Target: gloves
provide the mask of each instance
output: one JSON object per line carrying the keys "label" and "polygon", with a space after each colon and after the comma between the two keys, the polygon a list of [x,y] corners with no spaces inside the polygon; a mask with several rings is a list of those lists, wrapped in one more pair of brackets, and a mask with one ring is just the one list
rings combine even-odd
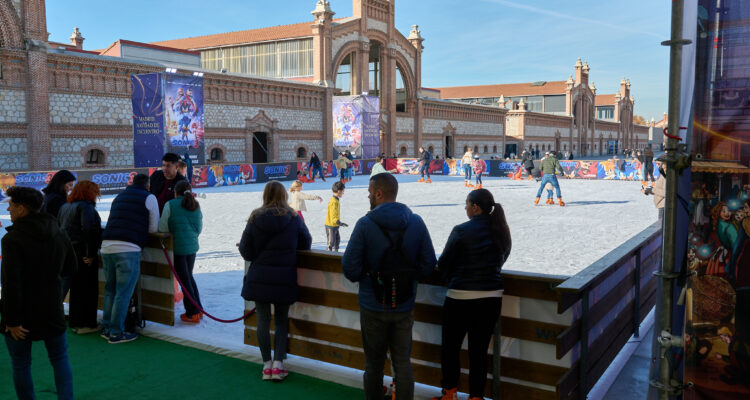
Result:
{"label": "gloves", "polygon": [[348,224],[341,222],[339,222],[339,226],[348,227]]}

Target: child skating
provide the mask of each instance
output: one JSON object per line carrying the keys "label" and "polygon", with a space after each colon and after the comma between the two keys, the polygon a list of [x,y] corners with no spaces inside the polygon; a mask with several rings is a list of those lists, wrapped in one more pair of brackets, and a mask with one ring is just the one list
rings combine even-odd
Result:
{"label": "child skating", "polygon": [[476,180],[475,189],[482,189],[482,175],[484,171],[485,167],[485,163],[479,159],[479,155],[476,154],[472,163],[472,168],[476,176]]}

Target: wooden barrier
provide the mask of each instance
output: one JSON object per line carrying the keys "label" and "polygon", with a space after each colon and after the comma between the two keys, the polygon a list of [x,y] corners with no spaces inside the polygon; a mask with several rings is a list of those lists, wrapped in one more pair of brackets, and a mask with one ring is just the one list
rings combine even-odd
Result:
{"label": "wooden barrier", "polygon": [[[140,282],[142,319],[172,326],[174,325],[174,287],[172,274],[160,244],[160,240],[163,241],[169,255],[173,260],[173,239],[169,234],[159,233],[151,233],[149,237],[146,246],[143,250],[141,258],[141,273]],[[102,264],[100,261],[99,282],[99,309],[103,309],[104,287],[104,273],[101,268]]]}
{"label": "wooden barrier", "polygon": [[[660,263],[661,233],[655,224],[573,277],[543,275],[508,271],[502,273],[505,287],[501,322],[500,359],[501,370],[500,393],[504,399],[545,400],[586,397],[578,390],[582,373],[589,375],[584,383],[587,392],[654,304],[656,286],[652,273]],[[360,333],[357,285],[348,281],[343,275],[341,267],[341,253],[322,251],[303,251],[298,254],[298,279],[301,299],[290,308],[290,332],[288,353],[357,369],[364,369],[364,357]],[[441,310],[446,290],[438,274],[433,274],[418,286],[414,317],[412,363],[416,382],[439,387],[441,375],[440,366]],[[244,343],[257,347],[256,318],[255,314],[245,321]],[[468,354],[464,348],[461,355],[462,368],[468,369]],[[468,389],[468,375],[462,372],[460,388]],[[492,380],[488,380],[487,394],[492,393]],[[245,310],[251,309],[254,303],[246,301]],[[586,295],[589,301],[585,308],[582,302]],[[491,344],[488,353],[491,362],[493,357]],[[390,374],[390,365],[386,362],[386,374]],[[584,348],[579,343],[589,343]],[[491,374],[493,363],[489,362]]]}

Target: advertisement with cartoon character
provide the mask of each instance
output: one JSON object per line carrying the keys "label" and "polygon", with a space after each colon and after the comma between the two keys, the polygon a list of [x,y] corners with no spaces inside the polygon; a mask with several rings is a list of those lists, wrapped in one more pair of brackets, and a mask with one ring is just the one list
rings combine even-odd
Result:
{"label": "advertisement with cartoon character", "polygon": [[349,150],[357,158],[373,158],[380,153],[380,129],[379,98],[374,96],[334,96],[332,107],[333,133],[333,141],[334,155]]}
{"label": "advertisement with cartoon character", "polygon": [[198,77],[173,74],[164,74],[164,104],[165,108],[164,119],[166,137],[164,147],[166,152],[181,154],[188,153],[194,165],[201,165],[205,163],[204,121],[204,109],[203,104],[204,98],[203,77]]}

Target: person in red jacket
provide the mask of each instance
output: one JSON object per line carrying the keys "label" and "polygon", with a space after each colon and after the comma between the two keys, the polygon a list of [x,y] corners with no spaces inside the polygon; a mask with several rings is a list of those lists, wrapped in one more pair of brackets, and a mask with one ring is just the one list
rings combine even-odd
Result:
{"label": "person in red jacket", "polygon": [[475,189],[482,189],[482,175],[485,170],[485,165],[484,161],[480,159],[478,154],[474,154],[474,160],[472,163],[472,167],[476,178],[476,182]]}

